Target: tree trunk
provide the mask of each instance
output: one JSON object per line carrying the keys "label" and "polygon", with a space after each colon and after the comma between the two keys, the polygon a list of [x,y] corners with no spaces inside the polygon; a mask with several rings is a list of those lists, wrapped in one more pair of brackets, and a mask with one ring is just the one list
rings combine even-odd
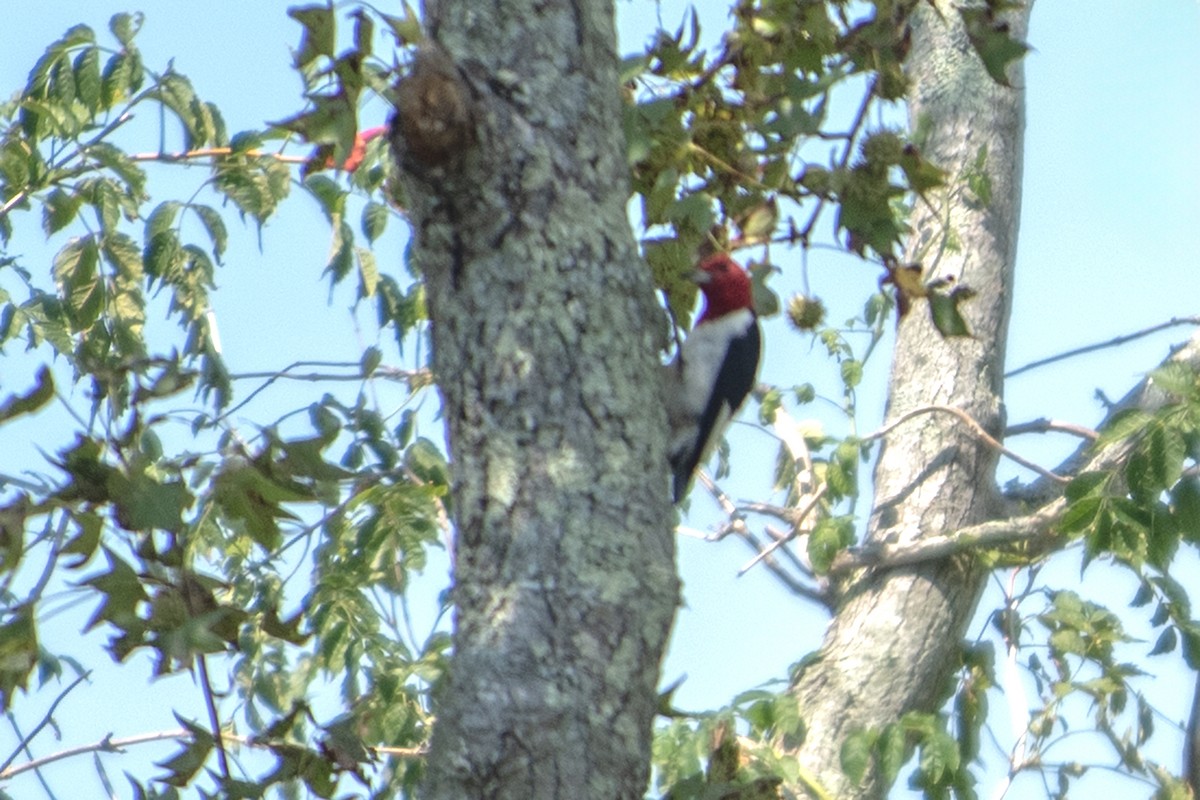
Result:
{"label": "tree trunk", "polygon": [[[944,210],[917,203],[905,258],[922,264],[927,278],[948,277],[978,293],[962,307],[974,337],[945,339],[932,327],[927,307],[918,303],[900,321],[889,392],[888,419],[937,403],[963,409],[999,439],[1003,425],[1002,380],[1019,212],[1023,125],[1022,76],[1018,67],[1010,76],[1015,89],[995,84],[984,70],[966,36],[959,13],[950,3],[938,2],[939,14],[922,3],[913,17],[913,47],[909,59],[911,126],[929,130],[921,149],[931,161],[948,170],[952,188],[962,187],[963,175],[985,147],[991,201],[960,195]],[[917,565],[858,573],[846,583],[817,660],[802,673],[793,689],[807,723],[807,734],[799,754],[802,764],[837,799],[884,797],[889,789],[870,771],[861,785],[852,786],[840,767],[839,751],[848,734],[881,729],[909,711],[936,711],[946,698],[964,632],[980,596],[985,574],[965,556]],[[869,542],[909,542],[926,536],[943,535],[999,515],[994,453],[943,415],[922,414],[888,435],[876,468],[874,506],[866,536]],[[1029,4],[1008,18],[1015,36],[1024,38]],[[959,248],[945,248],[946,234],[952,231]]]}
{"label": "tree trunk", "polygon": [[637,253],[625,212],[628,193],[612,3],[593,0],[443,0],[425,5],[432,42],[401,95],[395,136],[416,238],[415,264],[425,277],[433,340],[433,366],[443,397],[454,476],[452,504],[457,536],[453,597],[456,613],[450,674],[440,693],[424,795],[430,798],[641,798],[648,782],[651,733],[661,657],[678,598],[665,454],[665,422],[657,376],[661,316],[648,272]]}

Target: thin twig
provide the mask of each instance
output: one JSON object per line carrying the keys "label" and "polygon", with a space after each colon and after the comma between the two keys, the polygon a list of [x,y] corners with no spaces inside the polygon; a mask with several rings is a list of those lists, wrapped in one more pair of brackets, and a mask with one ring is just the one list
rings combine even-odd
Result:
{"label": "thin twig", "polygon": [[[866,93],[847,134],[845,147],[837,165],[837,170],[845,170],[854,151],[854,145],[868,114],[871,103],[875,96],[876,90],[876,85],[873,81]],[[813,231],[826,202],[826,198],[821,195],[805,226],[799,233],[798,237],[803,246],[807,248]]]}
{"label": "thin twig", "polygon": [[[198,159],[227,156],[235,154],[234,150],[229,147],[209,147],[175,153],[151,152],[132,154],[128,157],[134,161],[159,161],[169,163]],[[255,150],[250,150],[237,153],[253,158],[260,158],[269,159],[282,163],[301,164],[309,161],[311,156],[292,156]]]}
{"label": "thin twig", "polygon": [[828,488],[828,484],[822,484],[809,498],[804,507],[797,513],[792,521],[792,528],[787,536],[777,539],[770,545],[762,550],[739,570],[738,575],[743,575],[759,562],[769,557],[778,549],[798,535],[801,523],[816,507]]}
{"label": "thin twig", "polygon": [[197,659],[199,675],[201,680],[203,693],[216,749],[219,767],[222,775],[227,781],[231,778],[227,754],[225,746],[214,692],[207,668],[207,663],[205,654],[200,654]]}
{"label": "thin twig", "polygon": [[1004,433],[1005,437],[1031,433],[1042,433],[1054,431],[1072,434],[1080,438],[1095,441],[1099,435],[1095,430],[1082,425],[1045,418],[1037,419],[1007,427]]}
{"label": "thin twig", "polygon": [[29,744],[44,727],[51,722],[54,713],[58,706],[74,688],[87,679],[91,675],[91,670],[80,675],[59,694],[52,703],[41,719],[29,734],[23,736],[12,754],[0,766],[0,777],[4,776],[8,768],[22,751],[27,751]]}
{"label": "thin twig", "polygon": [[937,412],[950,414],[962,422],[981,442],[1019,464],[1050,480],[1063,484],[1069,482],[1069,478],[1061,476],[1021,456],[1005,447],[988,433],[980,423],[963,410],[952,406],[940,405],[929,405],[912,410],[865,437],[861,441],[871,441],[885,437],[902,424],[920,415]]}
{"label": "thin twig", "polygon": [[159,732],[118,739],[113,739],[109,733],[100,741],[67,749],[13,766],[0,771],[0,780],[6,780],[28,771],[35,770],[50,763],[83,754],[95,752],[122,752],[125,747],[144,743],[167,740],[190,738],[192,733],[184,729]]}
{"label": "thin twig", "polygon": [[1122,335],[1106,341],[1077,348],[1029,363],[1006,373],[1004,377],[1009,378],[1014,377],[1028,371],[1063,360],[1107,348],[1118,346],[1169,328],[1184,325],[1200,325],[1200,315],[1195,316],[1175,317],[1165,322],[1128,334]]}
{"label": "thin twig", "polygon": [[[749,529],[736,506],[725,492],[721,490],[704,470],[698,470],[697,479],[706,488],[721,507],[728,519],[723,531],[715,539],[720,539],[732,532],[758,554],[766,547]],[[829,598],[822,592],[798,580],[786,571],[773,556],[769,556],[763,561],[773,575],[794,593],[819,603],[829,609]],[[710,540],[715,537],[705,537]]]}

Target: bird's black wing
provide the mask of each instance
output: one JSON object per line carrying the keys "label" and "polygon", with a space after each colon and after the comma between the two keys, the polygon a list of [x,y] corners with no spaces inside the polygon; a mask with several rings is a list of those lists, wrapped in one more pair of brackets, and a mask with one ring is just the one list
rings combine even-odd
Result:
{"label": "bird's black wing", "polygon": [[673,490],[674,503],[678,503],[685,495],[695,469],[723,431],[719,430],[722,414],[727,419],[737,412],[754,386],[761,352],[761,336],[757,319],[753,319],[743,334],[730,340],[729,348],[713,386],[713,390],[698,423],[698,435],[693,447],[674,463]]}

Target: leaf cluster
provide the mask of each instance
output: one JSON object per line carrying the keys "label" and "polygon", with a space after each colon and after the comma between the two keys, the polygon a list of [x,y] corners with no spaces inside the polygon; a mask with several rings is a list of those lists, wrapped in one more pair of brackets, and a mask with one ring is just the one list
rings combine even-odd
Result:
{"label": "leaf cluster", "polygon": [[[272,786],[331,798],[346,774],[371,782],[380,792],[410,790],[421,775],[420,757],[431,723],[430,689],[441,677],[449,641],[444,634],[418,635],[407,620],[408,593],[442,539],[449,506],[449,467],[441,450],[421,434],[420,402],[431,383],[422,360],[423,293],[416,277],[381,274],[371,250],[395,213],[384,139],[364,143],[354,171],[323,175],[324,157],[290,157],[282,148],[298,133],[314,144],[355,147],[359,107],[383,90],[394,68],[370,57],[384,31],[402,44],[413,41],[415,18],[352,10],[352,46],[338,55],[335,10],[324,5],[293,10],[304,32],[295,63],[310,106],[283,125],[228,134],[221,112],[172,67],[157,73],[145,65],[135,42],[142,16],[119,14],[110,20],[111,47],[85,26],[73,27],[38,59],[24,88],[0,109],[0,345],[19,345],[44,362],[30,382],[0,400],[0,426],[14,426],[66,395],[59,388],[80,383],[86,402],[73,443],[49,455],[47,464],[29,480],[4,478],[0,506],[0,705],[12,712],[31,694],[49,692],[66,670],[84,670],[40,637],[48,594],[64,587],[95,606],[87,627],[106,635],[108,653],[117,661],[147,658],[158,675],[192,671],[221,726],[180,718],[186,734],[157,779],[130,778],[134,797],[171,797],[190,787],[207,796],[259,797]],[[319,207],[332,228],[332,248],[324,266],[334,288],[356,276],[355,303],[370,302],[380,332],[390,328],[415,364],[409,370],[387,365],[381,345],[366,345],[361,358],[317,379],[357,383],[357,393],[316,392],[278,422],[239,431],[230,416],[277,381],[293,378],[303,362],[281,369],[234,407],[236,383],[216,334],[211,295],[220,269],[228,269],[236,217],[261,228],[296,186]],[[58,250],[50,266],[33,267],[6,252],[22,219],[32,219]],[[163,199],[151,184],[158,168],[201,164],[200,186],[191,197]],[[135,115],[171,121],[158,140],[178,142],[178,149],[132,152],[124,143]],[[380,383],[404,388],[400,410],[382,410],[375,389]],[[327,684],[337,686],[333,720],[309,706]],[[209,665],[232,676],[232,692],[222,696],[207,678]],[[251,765],[236,779],[226,763],[240,747]],[[320,122],[339,103],[337,124]],[[158,314],[177,321],[177,328],[158,326]]]}

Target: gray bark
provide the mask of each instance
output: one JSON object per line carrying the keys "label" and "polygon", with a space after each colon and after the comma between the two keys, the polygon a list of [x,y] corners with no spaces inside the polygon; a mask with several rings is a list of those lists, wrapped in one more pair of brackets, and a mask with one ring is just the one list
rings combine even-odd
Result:
{"label": "gray bark", "polygon": [[[625,214],[628,189],[623,143],[612,3],[589,0],[443,0],[425,5],[430,34],[449,60],[432,68],[439,80],[457,81],[467,112],[446,120],[401,120],[401,130],[423,139],[405,155],[404,132],[397,143],[416,237],[416,262],[425,277],[433,340],[433,366],[443,397],[454,476],[453,509],[457,538],[453,597],[456,607],[453,661],[439,700],[424,796],[432,798],[642,798],[646,786],[659,664],[678,598],[665,455],[665,425],[657,374],[661,321],[648,271],[640,261]],[[448,103],[431,99],[455,88],[411,86],[400,102],[432,113]],[[448,129],[446,148],[427,140],[466,119],[470,136]]]}
{"label": "gray bark", "polygon": [[[963,308],[974,337],[945,339],[933,329],[925,306],[917,303],[900,322],[889,390],[888,419],[933,403],[963,408],[997,439],[1003,430],[1002,380],[1019,212],[1024,117],[1020,67],[1010,76],[1015,90],[995,84],[981,67],[952,5],[939,2],[940,15],[921,3],[913,19],[913,48],[910,57],[910,122],[930,131],[922,152],[958,180],[984,146],[992,200],[987,204],[960,198],[940,213],[918,203],[905,258],[922,264],[927,277],[950,277],[978,292]],[[798,754],[802,763],[835,798],[882,798],[888,790],[872,772],[859,787],[850,785],[840,766],[839,751],[847,736],[857,731],[882,729],[908,711],[935,711],[945,699],[964,633],[982,590],[984,573],[967,556],[856,574],[843,585],[840,602],[816,660],[799,677],[794,689],[807,724],[807,736]],[[875,498],[866,541],[904,543],[948,533],[1001,515],[994,477],[996,454],[940,415],[924,414],[903,425],[887,437],[875,471]],[[1028,19],[1028,6],[1010,17],[1015,36],[1023,38]],[[957,237],[958,250],[943,248],[948,229]]]}

